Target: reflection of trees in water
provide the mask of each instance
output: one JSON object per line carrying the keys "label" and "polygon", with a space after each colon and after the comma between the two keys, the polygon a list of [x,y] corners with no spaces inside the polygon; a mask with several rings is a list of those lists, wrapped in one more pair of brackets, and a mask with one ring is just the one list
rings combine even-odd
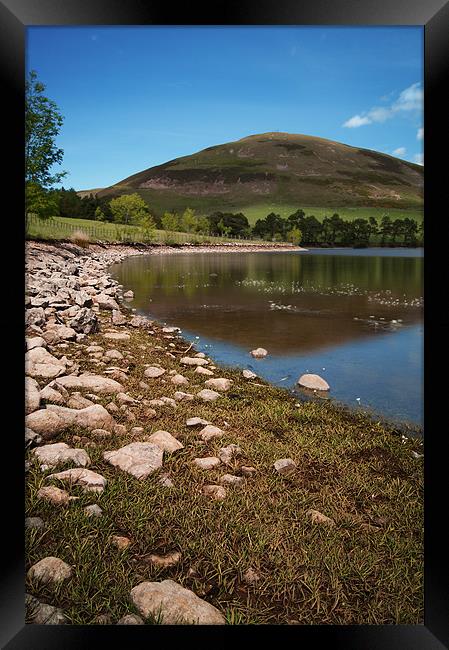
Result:
{"label": "reflection of trees in water", "polygon": [[178,296],[181,301],[186,297],[190,298],[199,293],[205,294],[229,292],[234,294],[236,288],[245,294],[258,292],[264,289],[287,294],[300,288],[317,292],[332,289],[340,290],[346,286],[349,293],[390,290],[393,295],[416,297],[422,296],[422,280],[423,258],[310,255],[274,253],[212,254],[152,256],[129,258],[116,268],[116,274],[126,289],[131,288],[135,294],[134,306],[145,309],[151,296],[160,290],[165,296]]}

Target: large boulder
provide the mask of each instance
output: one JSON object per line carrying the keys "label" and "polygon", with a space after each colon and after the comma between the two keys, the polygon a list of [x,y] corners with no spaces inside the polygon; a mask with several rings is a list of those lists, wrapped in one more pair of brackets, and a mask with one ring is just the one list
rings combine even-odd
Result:
{"label": "large boulder", "polygon": [[108,481],[101,475],[88,469],[80,468],[75,468],[49,475],[46,479],[57,479],[62,481],[66,481],[71,485],[80,485],[85,492],[103,492],[103,491]]}
{"label": "large boulder", "polygon": [[180,364],[190,366],[204,366],[209,364],[208,360],[202,358],[190,357],[184,357],[180,359]]}
{"label": "large boulder", "polygon": [[262,348],[257,348],[253,350],[250,353],[253,358],[262,358],[266,357],[268,353],[266,349]]}
{"label": "large boulder", "polygon": [[93,310],[87,307],[82,307],[77,313],[74,318],[69,321],[69,326],[79,333],[90,334],[96,333],[99,329],[99,324],[97,316]]}
{"label": "large boulder", "polygon": [[74,425],[92,430],[100,428],[112,431],[115,425],[115,421],[108,411],[102,405],[97,404],[81,409],[72,409],[55,405],[48,405],[46,409],[42,409],[29,414],[25,419],[25,424],[36,433],[40,434],[45,439],[49,439],[65,429],[69,426]]}
{"label": "large boulder", "polygon": [[42,307],[31,307],[33,308],[27,309],[25,317],[25,322],[27,326],[33,325],[40,326],[44,325],[46,321],[46,318],[44,310]]}
{"label": "large boulder", "polygon": [[35,580],[47,584],[55,584],[60,583],[72,576],[72,568],[66,563],[59,558],[50,556],[42,559],[31,567],[28,572],[27,575],[30,580]]}
{"label": "large boulder", "polygon": [[298,384],[303,387],[314,390],[327,391],[331,388],[329,385],[323,378],[316,374],[303,374],[297,381]]}
{"label": "large boulder", "polygon": [[114,451],[104,452],[103,456],[106,461],[139,479],[143,479],[162,466],[163,462],[163,450],[157,445],[153,443],[134,442]]}
{"label": "large boulder", "polygon": [[92,375],[85,373],[78,376],[68,375],[70,376],[63,376],[58,378],[58,383],[67,389],[87,389],[99,394],[114,394],[122,392],[125,390],[122,384],[112,379],[98,375]]}
{"label": "large boulder", "polygon": [[155,618],[161,617],[160,623],[167,625],[185,624],[218,625],[225,624],[225,619],[218,609],[172,580],[165,580],[161,582],[142,582],[131,590],[131,598],[134,604],[145,619],[151,616]]}
{"label": "large boulder", "polygon": [[160,447],[163,451],[172,452],[184,448],[184,445],[167,431],[159,430],[154,433],[148,438],[148,442],[155,444]]}
{"label": "large boulder", "polygon": [[104,293],[100,293],[93,296],[94,303],[95,303],[102,309],[113,311],[113,310],[120,311],[120,308],[117,302],[110,296]]}
{"label": "large boulder", "polygon": [[90,464],[90,459],[85,450],[71,448],[65,443],[53,443],[34,449],[32,452],[42,464],[40,469],[43,471],[51,467],[55,467],[59,464],[70,462],[78,466],[84,467]]}
{"label": "large boulder", "polygon": [[25,413],[28,414],[39,409],[40,402],[41,396],[39,386],[36,380],[26,376],[25,381]]}
{"label": "large boulder", "polygon": [[42,347],[37,347],[28,351],[25,355],[25,371],[27,375],[33,377],[54,378],[62,374],[66,371],[66,362],[55,357]]}
{"label": "large boulder", "polygon": [[229,379],[225,378],[213,378],[215,379],[206,380],[205,383],[206,388],[207,388],[222,392],[228,391],[230,389],[233,382]]}

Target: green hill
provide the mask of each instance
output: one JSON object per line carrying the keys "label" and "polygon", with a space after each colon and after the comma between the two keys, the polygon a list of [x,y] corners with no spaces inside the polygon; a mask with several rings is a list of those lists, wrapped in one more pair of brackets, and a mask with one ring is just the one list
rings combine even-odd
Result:
{"label": "green hill", "polygon": [[385,154],[307,135],[274,132],[250,136],[237,141],[209,147],[197,153],[179,158],[142,171],[98,192],[100,196],[138,192],[157,213],[167,210],[181,211],[187,207],[195,208],[199,214],[208,214],[215,210],[245,212],[251,222],[272,210],[287,214],[299,208],[317,206],[314,212],[340,211],[341,216],[361,216],[364,208],[372,214],[388,211],[390,215],[419,217],[423,207],[423,167]]}

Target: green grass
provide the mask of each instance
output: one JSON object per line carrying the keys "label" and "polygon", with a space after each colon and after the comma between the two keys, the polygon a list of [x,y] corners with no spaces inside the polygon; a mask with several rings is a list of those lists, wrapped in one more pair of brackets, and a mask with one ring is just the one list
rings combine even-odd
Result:
{"label": "green grass", "polygon": [[[92,241],[105,241],[112,242],[116,241],[127,242],[135,241],[140,242],[146,241],[144,232],[139,227],[130,225],[119,225],[91,220],[57,217],[46,220],[42,220],[36,217],[30,217],[27,229],[27,236],[31,238],[48,239],[54,239],[69,238],[77,229],[86,232]],[[169,232],[162,230],[154,230],[149,243],[170,243],[181,244],[186,242],[199,244],[204,243],[213,243],[234,242],[236,238],[224,237],[215,237],[193,233]],[[249,243],[261,240],[248,240]]]}
{"label": "green grass", "polygon": [[[37,500],[36,493],[51,470],[42,473],[34,461],[27,475],[26,516],[41,516],[47,525],[44,531],[26,530],[26,569],[47,555],[58,557],[74,566],[74,576],[56,591],[27,581],[27,591],[45,602],[64,608],[71,624],[88,624],[101,614],[109,615],[112,623],[135,610],[129,596],[131,589],[144,580],[174,579],[220,609],[230,624],[286,624],[294,621],[304,624],[417,624],[423,622],[423,463],[413,458],[410,450],[422,451],[418,440],[403,440],[387,426],[324,401],[299,403],[291,395],[260,380],[245,382],[238,371],[220,368],[215,374],[234,380],[231,390],[214,403],[180,402],[177,408],[158,406],[156,418],[148,418],[143,400],[173,395],[177,388],[170,383],[168,373],[160,379],[146,380],[150,387],[146,391],[139,387],[145,364],[159,363],[168,371],[175,368],[190,380],[185,392],[198,392],[205,378],[177,364],[186,343],[176,339],[173,349],[155,324],[155,337],[130,327],[131,341],[107,343],[100,334],[88,337],[90,342],[127,352],[132,356],[112,364],[131,367],[125,391],[140,402],[130,409],[137,418],[131,423],[122,412],[116,419],[128,427],[143,425],[145,433],[132,439],[140,440],[160,429],[173,433],[185,446],[174,454],[165,454],[163,472],[169,474],[175,486],[169,490],[159,485],[157,472],[141,482],[104,462],[102,452],[131,443],[131,435],[112,435],[107,441],[94,439],[88,431],[72,428],[52,439],[87,449],[92,461],[90,468],[105,476],[108,482],[103,495],[87,494],[75,487],[69,491],[80,498],[61,508]],[[214,502],[201,494],[202,485],[216,482],[224,472],[239,474],[241,465],[254,466],[258,472],[241,487],[231,488],[224,502]],[[195,457],[216,455],[220,447],[233,443],[240,445],[242,454],[233,467],[201,471],[192,462]],[[206,444],[184,422],[195,414],[226,430],[224,437]],[[169,569],[154,569],[148,561],[149,554],[181,551],[181,563]],[[81,364],[81,371],[101,372],[79,345],[72,343],[62,352]],[[272,469],[275,459],[291,457],[299,466],[290,478],[281,477]],[[311,507],[336,520],[335,528],[312,524],[306,511]],[[124,551],[117,550],[109,540],[115,534],[128,536],[132,544]],[[86,518],[82,508],[97,502],[105,513],[98,519]],[[247,586],[242,578],[250,566],[261,577],[254,586]],[[102,396],[100,402],[105,406],[112,397]],[[109,316],[102,316],[103,326],[109,325]],[[175,352],[176,360],[166,355],[166,351]]]}
{"label": "green grass", "polygon": [[286,218],[300,208],[305,212],[306,216],[314,215],[318,220],[322,221],[325,216],[330,217],[335,213],[339,214],[341,218],[348,221],[360,218],[368,219],[370,217],[375,217],[379,223],[384,215],[389,215],[392,220],[397,218],[402,219],[408,217],[414,219],[420,224],[423,218],[423,211],[416,209],[407,209],[352,207],[330,207],[300,206],[291,204],[281,205],[267,203],[251,206],[246,208],[242,207],[235,210],[243,212],[247,217],[250,224],[254,224],[259,218],[263,218],[272,211],[284,218]]}

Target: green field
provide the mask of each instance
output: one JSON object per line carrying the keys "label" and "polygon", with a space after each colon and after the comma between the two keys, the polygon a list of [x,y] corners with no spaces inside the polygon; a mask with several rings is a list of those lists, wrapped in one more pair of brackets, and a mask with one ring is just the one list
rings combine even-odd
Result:
{"label": "green field", "polygon": [[305,212],[306,216],[314,215],[318,220],[322,221],[326,216],[331,217],[334,213],[338,213],[343,220],[353,220],[359,218],[367,219],[374,216],[379,222],[384,215],[389,215],[392,220],[397,218],[402,219],[408,217],[414,219],[420,224],[423,219],[423,210],[415,209],[403,209],[360,207],[322,207],[310,206],[284,205],[278,205],[267,203],[248,207],[235,208],[234,212],[243,212],[248,219],[249,223],[253,225],[260,218],[265,218],[269,213],[274,212],[284,218],[286,218],[300,208]]}
{"label": "green field", "polygon": [[[120,225],[84,219],[56,217],[46,220],[42,220],[36,217],[30,216],[28,221],[27,236],[42,239],[62,239],[69,238],[76,230],[81,230],[87,234],[91,241],[100,240],[98,241],[145,242],[145,234],[140,227],[129,225]],[[173,243],[177,244],[188,243],[215,243],[232,242],[240,238],[226,237],[216,237],[194,233],[172,232],[161,230],[153,230],[149,243]],[[261,241],[255,239],[247,241]]]}

